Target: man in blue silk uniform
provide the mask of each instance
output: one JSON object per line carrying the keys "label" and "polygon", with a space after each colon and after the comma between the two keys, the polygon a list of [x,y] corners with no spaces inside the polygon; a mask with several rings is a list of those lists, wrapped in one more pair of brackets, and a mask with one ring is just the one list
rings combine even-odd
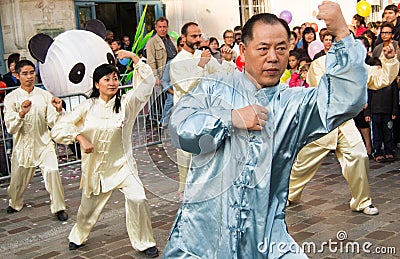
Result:
{"label": "man in blue silk uniform", "polygon": [[181,98],[175,107],[170,122],[173,145],[194,154],[191,162],[182,204],[172,228],[168,243],[163,253],[164,258],[302,258],[306,257],[288,233],[285,221],[285,205],[288,194],[288,183],[292,164],[298,152],[305,144],[322,136],[358,113],[366,102],[366,84],[367,74],[364,66],[365,48],[351,36],[338,4],[325,0],[319,7],[318,19],[324,19],[328,30],[336,38],[326,60],[326,73],[321,80],[318,88],[291,88],[278,82],[286,67],[289,53],[289,40],[290,30],[286,22],[271,14],[259,14],[252,17],[243,27],[240,54],[246,70],[227,75],[216,75],[203,79],[197,87]]}

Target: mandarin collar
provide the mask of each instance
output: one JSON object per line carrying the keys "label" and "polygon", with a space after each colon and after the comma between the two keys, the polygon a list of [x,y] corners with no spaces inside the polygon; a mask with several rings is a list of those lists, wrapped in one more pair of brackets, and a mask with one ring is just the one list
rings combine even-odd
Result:
{"label": "mandarin collar", "polygon": [[98,97],[98,100],[100,104],[106,107],[110,107],[111,106],[113,107],[115,103],[116,95],[115,95],[107,102],[105,102],[102,98]]}

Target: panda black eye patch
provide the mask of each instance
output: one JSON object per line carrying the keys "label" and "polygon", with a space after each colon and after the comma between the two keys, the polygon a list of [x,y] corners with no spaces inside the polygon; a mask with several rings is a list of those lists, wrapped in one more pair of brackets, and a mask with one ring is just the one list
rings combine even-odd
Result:
{"label": "panda black eye patch", "polygon": [[85,75],[85,67],[83,63],[77,63],[71,70],[69,74],[69,79],[72,83],[76,84],[80,83],[83,79]]}
{"label": "panda black eye patch", "polygon": [[107,59],[109,64],[114,65],[115,65],[115,58],[113,54],[109,53],[107,53]]}

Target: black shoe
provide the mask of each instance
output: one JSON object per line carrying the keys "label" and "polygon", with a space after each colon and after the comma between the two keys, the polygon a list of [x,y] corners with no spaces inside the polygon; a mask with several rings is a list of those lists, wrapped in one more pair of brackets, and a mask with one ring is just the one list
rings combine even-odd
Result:
{"label": "black shoe", "polygon": [[145,252],[146,256],[151,258],[158,257],[159,253],[159,252],[156,246],[152,246],[154,247],[151,247],[145,250]]}
{"label": "black shoe", "polygon": [[10,206],[8,206],[6,210],[8,214],[10,214],[18,212],[18,211]]}
{"label": "black shoe", "polygon": [[69,242],[69,250],[76,250],[81,247],[85,245],[84,244],[78,245],[72,242]]}
{"label": "black shoe", "polygon": [[66,221],[68,218],[68,214],[63,210],[56,212],[56,214],[55,214],[58,220],[61,221]]}
{"label": "black shoe", "polygon": [[386,155],[385,157],[385,161],[388,162],[394,162],[395,160],[394,155],[388,154],[390,155]]}

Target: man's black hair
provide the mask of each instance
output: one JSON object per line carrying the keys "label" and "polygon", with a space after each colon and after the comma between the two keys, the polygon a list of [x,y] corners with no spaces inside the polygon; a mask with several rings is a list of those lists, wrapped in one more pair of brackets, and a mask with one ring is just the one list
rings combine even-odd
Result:
{"label": "man's black hair", "polygon": [[28,60],[21,60],[17,62],[15,66],[15,70],[17,74],[19,74],[22,68],[26,66],[30,66],[34,68],[35,70],[35,65],[32,61]]}
{"label": "man's black hair", "polygon": [[181,29],[181,34],[187,36],[188,27],[191,26],[198,26],[198,24],[194,22],[189,22],[185,24],[184,24]]}
{"label": "man's black hair", "polygon": [[396,13],[400,12],[399,11],[398,7],[394,4],[390,4],[392,5],[387,5],[384,10],[384,11],[389,10],[391,10],[395,12]]}
{"label": "man's black hair", "polygon": [[251,17],[246,23],[243,27],[242,34],[242,41],[246,46],[253,38],[253,29],[255,24],[259,22],[262,23],[272,25],[276,24],[280,24],[286,29],[288,41],[290,38],[290,29],[286,21],[282,19],[277,17],[276,15],[268,13],[260,13],[262,14],[257,14]]}

